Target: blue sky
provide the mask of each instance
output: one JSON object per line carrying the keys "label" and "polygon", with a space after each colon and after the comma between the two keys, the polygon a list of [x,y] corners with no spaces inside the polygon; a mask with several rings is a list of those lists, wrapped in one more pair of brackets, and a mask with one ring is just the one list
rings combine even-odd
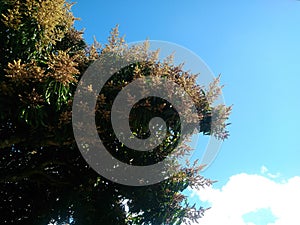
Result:
{"label": "blue sky", "polygon": [[[82,20],[75,23],[78,29],[85,28],[85,39],[91,44],[95,35],[99,42],[105,43],[110,30],[119,23],[121,34],[126,34],[126,42],[140,41],[146,38],[174,42],[191,50],[201,57],[216,75],[221,74],[221,83],[225,85],[223,94],[228,105],[233,104],[233,111],[230,118],[231,125],[229,129],[231,135],[229,139],[224,142],[218,156],[210,167],[204,171],[203,175],[219,182],[215,184],[211,192],[219,192],[223,194],[232,193],[225,188],[231,187],[230,182],[247,177],[259,186],[265,182],[273,184],[274,190],[282,190],[282,196],[286,195],[285,191],[298,186],[300,171],[299,161],[300,157],[299,136],[300,118],[299,88],[300,82],[300,28],[300,2],[295,0],[277,0],[211,1],[205,0],[175,1],[116,1],[78,0],[73,9],[74,15]],[[269,205],[265,202],[258,206],[251,207],[240,215],[232,215],[232,217],[243,217],[243,220],[227,220],[232,225],[252,225],[283,224],[287,221],[278,217],[284,214],[276,211],[276,204]],[[204,196],[199,192],[195,192],[190,196],[193,201],[205,200],[213,206],[221,201],[204,192]],[[294,193],[287,193],[299,196],[300,188]],[[293,197],[287,204],[294,206]],[[206,221],[207,225],[213,222]],[[272,213],[277,219],[272,218]]]}

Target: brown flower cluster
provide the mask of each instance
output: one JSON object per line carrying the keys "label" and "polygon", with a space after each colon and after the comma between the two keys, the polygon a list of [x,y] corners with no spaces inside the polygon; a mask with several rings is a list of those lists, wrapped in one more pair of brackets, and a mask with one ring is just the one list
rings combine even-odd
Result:
{"label": "brown flower cluster", "polygon": [[43,96],[38,93],[34,87],[30,93],[24,92],[23,95],[19,94],[20,101],[34,108],[40,106],[44,101]]}
{"label": "brown flower cluster", "polygon": [[71,83],[76,82],[77,79],[76,79],[75,75],[77,75],[81,72],[77,69],[78,63],[75,62],[75,60],[76,56],[71,57],[64,51],[58,51],[57,54],[53,53],[51,54],[49,58],[49,62],[48,66],[50,70],[49,76],[53,77],[56,80],[61,83],[65,85],[65,86]]}
{"label": "brown flower cluster", "polygon": [[11,78],[11,80],[20,84],[27,84],[30,82],[42,82],[46,78],[51,77],[66,86],[71,83],[76,81],[75,75],[79,75],[79,71],[77,68],[78,64],[75,61],[76,56],[71,57],[64,51],[58,51],[56,54],[52,53],[49,57],[48,68],[46,73],[46,70],[37,65],[37,62],[33,60],[29,63],[22,63],[20,59],[8,64],[8,69],[5,70],[7,74],[6,76]]}
{"label": "brown flower cluster", "polygon": [[7,14],[2,14],[2,22],[8,27],[12,29],[18,29],[21,24],[22,12],[21,13],[22,6],[22,2],[21,4],[20,0],[14,0],[12,2],[14,6],[12,9],[8,9]]}
{"label": "brown flower cluster", "polygon": [[29,63],[22,63],[20,59],[19,60],[15,60],[11,63],[8,64],[8,69],[5,70],[7,74],[5,76],[10,77],[13,82],[21,84],[27,84],[30,82],[35,82],[39,81],[40,82],[44,79],[45,75],[45,70],[44,70],[40,67],[37,65],[36,61],[33,60]]}
{"label": "brown flower cluster", "polygon": [[[52,43],[55,44],[55,42],[60,40],[64,37],[65,31],[71,28],[73,24],[75,19],[70,11],[72,4],[67,3],[63,0],[40,0],[33,5],[28,5],[28,7],[36,7],[39,9],[36,12],[32,17],[36,19],[38,23],[38,27],[44,31],[44,39],[42,44]],[[27,2],[31,3],[34,1],[27,0]],[[29,8],[29,13],[34,11]],[[60,29],[64,26],[64,30]]]}
{"label": "brown flower cluster", "polygon": [[13,5],[13,7],[9,9],[4,13],[2,15],[2,22],[9,28],[14,30],[18,30],[25,22],[24,18],[31,20],[31,24],[37,24],[37,29],[43,33],[39,36],[40,40],[36,47],[41,50],[44,46],[53,45],[58,41],[62,39],[67,31],[72,28],[75,18],[70,11],[73,4],[67,3],[63,0],[34,0],[36,1],[28,0],[23,1],[17,0],[11,0],[10,5]]}

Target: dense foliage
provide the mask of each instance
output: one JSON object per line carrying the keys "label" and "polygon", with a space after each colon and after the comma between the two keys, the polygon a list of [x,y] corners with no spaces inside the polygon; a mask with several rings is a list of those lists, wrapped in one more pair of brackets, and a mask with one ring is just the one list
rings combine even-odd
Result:
{"label": "dense foliage", "polygon": [[[136,77],[150,75],[169,77],[186,89],[195,102],[199,113],[200,132],[206,135],[214,135],[222,139],[227,139],[226,122],[231,108],[223,106],[211,107],[211,103],[220,93],[217,79],[205,93],[195,82],[195,76],[182,70],[182,66],[174,66],[170,60],[163,62],[157,61],[157,52],[149,52],[145,43],[145,48],[129,49],[123,38],[119,37],[118,28],[113,29],[106,45],[102,47],[97,43],[89,46],[83,41],[82,33],[73,27],[75,19],[70,10],[72,5],[62,0],[0,0],[0,111],[0,224],[38,224],[45,225],[52,221],[89,225],[100,224],[179,224],[188,218],[194,220],[202,216],[204,209],[190,206],[185,196],[181,192],[189,186],[197,188],[210,185],[211,181],[199,175],[200,166],[195,164],[181,169],[180,173],[169,179],[158,184],[140,187],[133,187],[117,184],[102,177],[89,167],[79,152],[73,135],[71,119],[72,100],[79,80],[89,65],[103,54],[108,52],[120,54],[127,53],[132,56],[136,54],[146,54],[145,60],[122,70],[108,82],[100,94],[96,114],[99,135],[113,155],[123,161],[141,165],[154,163],[164,158],[174,147],[179,134],[176,130],[177,124],[171,120],[177,121],[176,113],[166,101],[150,98],[137,104],[145,108],[136,107],[131,114],[132,126],[137,136],[146,137],[148,130],[147,125],[154,110],[159,109],[173,127],[166,142],[150,155],[140,154],[129,150],[112,135],[112,129],[109,125],[110,108],[116,93]],[[213,113],[217,114],[217,124],[211,129],[211,118]],[[187,154],[190,150],[186,145],[183,154]],[[147,108],[150,102],[151,108]]]}

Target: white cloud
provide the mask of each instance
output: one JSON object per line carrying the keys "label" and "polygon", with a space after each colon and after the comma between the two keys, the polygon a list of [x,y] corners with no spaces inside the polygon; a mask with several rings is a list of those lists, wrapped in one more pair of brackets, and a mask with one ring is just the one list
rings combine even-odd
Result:
{"label": "white cloud", "polygon": [[[276,219],[274,223],[270,223],[267,225],[296,225],[300,224],[299,207],[300,209],[300,177],[296,176],[280,183],[274,181],[267,177],[260,175],[254,175],[242,173],[232,176],[229,180],[223,187],[219,189],[212,187],[193,192],[198,196],[200,200],[208,202],[213,207],[207,211],[202,219],[197,222],[202,225],[256,225],[254,222],[248,223],[243,220],[243,215],[262,209],[269,208]],[[268,169],[263,169],[267,173]]]}
{"label": "white cloud", "polygon": [[267,173],[267,176],[273,179],[278,178],[282,175],[278,172],[275,174]]}
{"label": "white cloud", "polygon": [[278,172],[275,174],[271,174],[273,173],[267,172],[269,171],[267,167],[266,166],[262,166],[260,172],[261,170],[261,174],[267,175],[269,177],[273,179],[278,178],[279,178],[281,174]]}
{"label": "white cloud", "polygon": [[261,170],[260,170],[262,174],[266,174],[264,173],[268,172],[268,168],[267,167],[263,165],[261,168]]}

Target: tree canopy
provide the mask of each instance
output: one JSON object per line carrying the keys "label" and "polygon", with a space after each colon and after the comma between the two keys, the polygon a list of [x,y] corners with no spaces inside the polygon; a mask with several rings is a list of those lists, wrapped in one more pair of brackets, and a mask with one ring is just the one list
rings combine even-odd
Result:
{"label": "tree canopy", "polygon": [[[199,188],[212,184],[211,180],[205,178],[200,175],[201,165],[193,164],[180,169],[174,176],[157,184],[135,187],[118,184],[103,177],[94,171],[83,158],[76,144],[72,127],[72,107],[75,90],[86,69],[104,54],[111,53],[132,57],[145,54],[145,59],[122,69],[107,82],[98,97],[96,111],[96,120],[98,133],[110,153],[122,161],[136,165],[146,165],[155,163],[165,158],[178,143],[180,121],[176,112],[169,103],[160,98],[150,97],[137,103],[130,116],[130,124],[137,137],[146,138],[149,132],[148,123],[153,116],[161,116],[170,128],[165,141],[152,152],[140,153],[131,150],[122,144],[113,133],[110,118],[112,104],[118,92],[137,77],[148,76],[167,77],[185,89],[195,103],[198,114],[197,120],[201,126],[198,132],[225,140],[229,136],[226,129],[230,108],[222,105],[213,107],[211,102],[220,95],[221,89],[218,78],[206,92],[196,82],[196,75],[182,69],[182,65],[174,65],[170,59],[160,62],[157,57],[158,52],[148,50],[146,41],[143,48],[130,48],[119,34],[118,27],[112,29],[108,42],[102,46],[98,43],[89,46],[82,37],[82,32],[75,29],[74,24],[75,18],[71,12],[71,4],[62,0],[0,0],[0,115],[0,223],[5,224],[38,224],[45,225],[52,221],[89,225],[100,224],[180,224],[187,219],[196,220],[202,216],[205,209],[190,204],[182,193],[188,186]],[[189,145],[183,145],[181,154],[188,154],[190,150]],[[212,115],[217,115],[216,124],[212,125]]]}

